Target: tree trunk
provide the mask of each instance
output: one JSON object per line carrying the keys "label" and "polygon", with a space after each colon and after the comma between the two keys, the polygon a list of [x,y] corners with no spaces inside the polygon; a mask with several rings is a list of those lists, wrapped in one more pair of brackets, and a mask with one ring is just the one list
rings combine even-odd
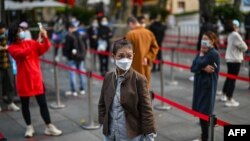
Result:
{"label": "tree trunk", "polygon": [[4,0],[0,0],[0,21],[5,21],[5,13]]}
{"label": "tree trunk", "polygon": [[241,1],[242,0],[234,0],[234,8],[238,10],[240,9]]}

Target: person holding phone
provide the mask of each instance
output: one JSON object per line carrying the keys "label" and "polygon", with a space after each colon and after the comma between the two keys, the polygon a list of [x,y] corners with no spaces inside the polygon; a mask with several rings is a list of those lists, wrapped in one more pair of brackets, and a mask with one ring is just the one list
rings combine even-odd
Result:
{"label": "person holding phone", "polygon": [[[216,92],[218,79],[218,75],[220,68],[220,59],[219,54],[216,48],[218,48],[218,39],[214,32],[208,31],[203,34],[201,42],[201,47],[200,51],[196,56],[192,63],[191,70],[194,74],[193,93],[193,98],[192,109],[196,111],[204,114],[209,116],[213,114],[214,109]],[[201,140],[203,141],[207,141],[208,139],[208,121],[206,121],[202,119],[200,119],[201,133]]]}
{"label": "person holding phone", "polygon": [[35,131],[31,123],[31,118],[30,114],[29,105],[30,97],[35,97],[37,101],[40,108],[40,112],[43,119],[46,124],[46,127],[44,133],[46,135],[57,136],[62,134],[62,131],[56,128],[51,122],[49,111],[47,105],[45,94],[45,88],[43,82],[39,59],[40,56],[47,52],[50,46],[50,42],[47,35],[47,31],[43,28],[40,29],[39,35],[44,41],[40,42],[33,40],[25,40],[25,33],[21,27],[17,24],[13,24],[9,30],[9,40],[10,44],[8,50],[11,55],[17,63],[17,73],[16,84],[17,92],[20,98],[22,107],[21,109],[23,117],[27,126],[25,134],[25,137],[32,137]]}

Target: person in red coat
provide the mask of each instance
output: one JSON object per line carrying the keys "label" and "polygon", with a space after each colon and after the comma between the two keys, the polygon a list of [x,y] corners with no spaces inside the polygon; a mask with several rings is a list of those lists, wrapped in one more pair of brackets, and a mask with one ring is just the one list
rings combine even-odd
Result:
{"label": "person in red coat", "polygon": [[31,123],[31,119],[29,107],[29,101],[30,97],[35,96],[39,106],[41,115],[47,126],[46,126],[44,134],[49,135],[57,136],[62,134],[62,131],[56,128],[51,122],[51,121],[45,95],[45,91],[40,66],[39,60],[39,56],[43,55],[48,50],[50,46],[50,42],[47,35],[47,31],[44,28],[40,29],[39,37],[44,41],[40,42],[33,40],[24,40],[26,35],[24,31],[17,25],[10,26],[9,32],[9,40],[10,44],[8,50],[11,55],[15,60],[17,64],[17,77],[16,82],[17,92],[20,98],[22,107],[21,109],[22,111],[23,117],[27,125],[27,128],[25,133],[25,137],[32,137],[35,131]]}

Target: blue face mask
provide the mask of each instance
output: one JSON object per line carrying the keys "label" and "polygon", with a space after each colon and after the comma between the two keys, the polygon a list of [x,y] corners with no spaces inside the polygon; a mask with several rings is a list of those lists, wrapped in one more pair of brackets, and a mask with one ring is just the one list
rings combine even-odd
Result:
{"label": "blue face mask", "polygon": [[20,31],[18,35],[19,39],[23,40],[24,38],[25,40],[26,35],[24,31],[21,31],[21,33]]}
{"label": "blue face mask", "polygon": [[3,33],[4,34],[0,34],[0,39],[1,39],[5,38],[5,34]]}

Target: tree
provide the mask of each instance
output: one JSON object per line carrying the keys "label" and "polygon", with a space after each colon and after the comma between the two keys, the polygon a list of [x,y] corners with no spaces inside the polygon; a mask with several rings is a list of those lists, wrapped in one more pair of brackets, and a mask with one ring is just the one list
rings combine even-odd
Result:
{"label": "tree", "polygon": [[241,4],[241,0],[234,0],[234,8],[238,10],[239,10]]}
{"label": "tree", "polygon": [[215,5],[215,0],[199,0],[199,7],[200,11],[199,9],[200,17],[200,31],[198,39],[197,48],[197,50],[200,50],[201,43],[201,39],[204,32],[209,31],[209,30],[212,31],[216,32],[216,27],[213,25],[216,25],[212,22],[214,21],[213,14],[213,9]]}

